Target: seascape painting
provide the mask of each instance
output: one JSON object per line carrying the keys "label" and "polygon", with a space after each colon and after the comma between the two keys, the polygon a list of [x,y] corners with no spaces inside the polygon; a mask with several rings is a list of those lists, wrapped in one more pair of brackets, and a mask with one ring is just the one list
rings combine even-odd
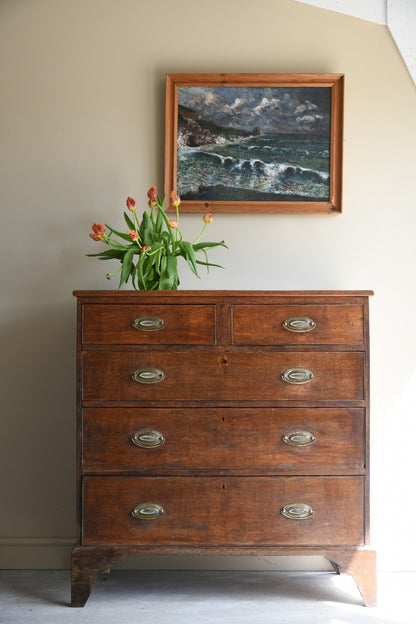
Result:
{"label": "seascape painting", "polygon": [[176,176],[177,192],[183,200],[223,202],[231,201],[264,202],[328,202],[330,197],[331,111],[331,88],[316,87],[202,86],[178,86],[177,115],[177,167]]}

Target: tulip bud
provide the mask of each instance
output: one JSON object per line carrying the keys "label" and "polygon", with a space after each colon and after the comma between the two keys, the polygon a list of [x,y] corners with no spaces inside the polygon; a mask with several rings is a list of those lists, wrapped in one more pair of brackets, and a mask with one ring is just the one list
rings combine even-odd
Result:
{"label": "tulip bud", "polygon": [[142,246],[141,251],[141,253],[145,253],[146,251],[151,249],[151,247],[146,245],[144,246]]}
{"label": "tulip bud", "polygon": [[170,205],[173,207],[178,207],[180,204],[180,197],[173,191],[171,191],[170,196]]}
{"label": "tulip bud", "polygon": [[169,226],[174,229],[178,228],[178,222],[175,220],[169,220],[168,223]]}
{"label": "tulip bud", "polygon": [[207,213],[203,215],[203,221],[208,224],[212,223],[214,219],[214,215],[210,213]]}
{"label": "tulip bud", "polygon": [[149,190],[147,194],[148,197],[150,201],[152,201],[156,202],[157,200],[157,190],[155,186],[152,186]]}
{"label": "tulip bud", "polygon": [[132,211],[135,211],[136,209],[136,203],[134,199],[130,197],[128,197],[126,201],[127,208]]}

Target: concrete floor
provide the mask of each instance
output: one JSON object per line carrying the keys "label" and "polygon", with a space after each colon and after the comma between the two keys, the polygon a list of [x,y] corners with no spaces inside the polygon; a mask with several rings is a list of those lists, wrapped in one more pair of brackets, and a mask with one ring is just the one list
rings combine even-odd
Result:
{"label": "concrete floor", "polygon": [[351,577],[324,572],[240,571],[150,571],[116,570],[98,578],[86,606],[82,609],[69,607],[70,573],[66,571],[4,571],[0,572],[0,623],[5,624],[56,624],[67,623],[132,624],[136,623],[175,624],[189,623],[196,624],[367,624],[416,624],[415,596],[416,592],[416,573],[378,573],[379,603],[375,609],[361,606],[360,596]]}

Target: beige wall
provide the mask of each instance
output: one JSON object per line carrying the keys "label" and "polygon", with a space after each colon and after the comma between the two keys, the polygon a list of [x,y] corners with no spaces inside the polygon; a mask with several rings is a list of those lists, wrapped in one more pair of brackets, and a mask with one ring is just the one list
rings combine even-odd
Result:
{"label": "beige wall", "polygon": [[[413,433],[416,401],[415,326],[415,199],[416,91],[386,27],[286,0],[211,0],[207,2],[185,0],[2,0],[0,7],[0,174],[1,240],[1,339],[2,371],[0,456],[1,466],[0,565],[49,566],[65,564],[74,533],[74,395],[75,302],[71,290],[116,287],[103,279],[104,265],[84,255],[96,249],[87,236],[93,219],[121,226],[121,211],[127,194],[141,200],[152,183],[161,186],[163,177],[164,77],[166,72],[342,72],[346,73],[344,187],[343,215],[303,215],[218,216],[210,228],[210,240],[224,238],[231,248],[214,256],[227,267],[198,281],[183,269],[181,288],[299,289],[375,289],[376,295],[371,303],[372,377],[372,534],[383,569],[415,569],[416,549],[413,533],[416,499],[412,494],[415,469]],[[200,215],[183,215],[184,232],[191,237],[199,229]],[[263,568],[280,565],[270,558],[259,563]]]}

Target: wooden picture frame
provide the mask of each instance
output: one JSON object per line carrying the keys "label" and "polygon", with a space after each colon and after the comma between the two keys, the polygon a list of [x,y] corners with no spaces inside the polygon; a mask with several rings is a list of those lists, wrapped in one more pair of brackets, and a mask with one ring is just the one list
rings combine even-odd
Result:
{"label": "wooden picture frame", "polygon": [[181,197],[181,212],[246,213],[341,213],[344,74],[196,74],[178,73],[166,75],[165,142],[165,195],[174,189]]}

